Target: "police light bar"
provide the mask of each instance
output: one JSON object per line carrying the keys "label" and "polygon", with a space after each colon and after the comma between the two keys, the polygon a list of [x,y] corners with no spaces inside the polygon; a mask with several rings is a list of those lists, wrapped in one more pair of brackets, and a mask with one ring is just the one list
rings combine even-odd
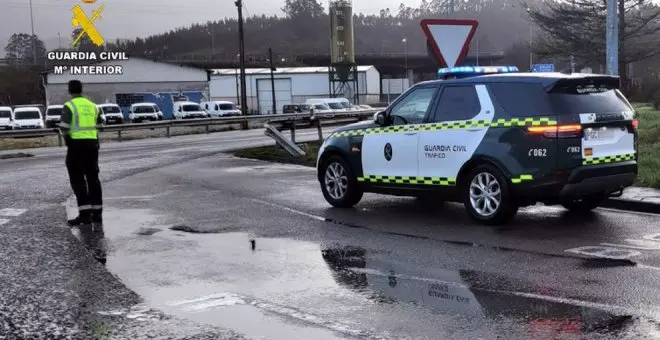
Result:
{"label": "police light bar", "polygon": [[460,78],[483,75],[489,74],[508,73],[519,72],[518,67],[514,66],[461,66],[457,67],[447,68],[442,68],[438,69],[438,76],[443,78],[452,77]]}

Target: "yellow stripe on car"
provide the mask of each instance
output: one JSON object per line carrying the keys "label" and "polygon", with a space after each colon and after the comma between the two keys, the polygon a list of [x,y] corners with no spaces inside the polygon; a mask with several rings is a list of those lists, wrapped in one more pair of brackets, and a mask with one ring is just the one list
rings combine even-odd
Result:
{"label": "yellow stripe on car", "polygon": [[629,154],[614,155],[610,156],[596,157],[590,157],[583,159],[583,165],[592,165],[612,163],[627,161],[634,160],[635,158],[635,153],[627,153]]}
{"label": "yellow stripe on car", "polygon": [[402,184],[436,185],[447,186],[451,186],[456,185],[456,178],[435,177],[407,176],[393,176],[371,175],[360,176],[357,180],[360,182],[383,183]]}

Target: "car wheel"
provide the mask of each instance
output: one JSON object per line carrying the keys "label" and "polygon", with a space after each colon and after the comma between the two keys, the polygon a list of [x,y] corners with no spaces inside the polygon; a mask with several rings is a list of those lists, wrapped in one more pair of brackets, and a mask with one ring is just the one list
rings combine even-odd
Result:
{"label": "car wheel", "polygon": [[486,225],[501,225],[511,220],[517,212],[518,206],[512,198],[508,182],[500,170],[493,166],[486,164],[478,166],[468,173],[467,179],[463,182],[462,187],[463,203],[468,213],[473,220]]}
{"label": "car wheel", "polygon": [[363,195],[363,191],[358,186],[357,180],[347,163],[342,157],[336,156],[331,156],[322,163],[320,170],[321,177],[320,178],[322,192],[327,202],[335,207],[346,208],[352,207],[360,201]]}
{"label": "car wheel", "polygon": [[561,202],[563,207],[573,212],[587,212],[592,210],[600,206],[607,197],[603,194],[594,194],[574,199],[566,200]]}

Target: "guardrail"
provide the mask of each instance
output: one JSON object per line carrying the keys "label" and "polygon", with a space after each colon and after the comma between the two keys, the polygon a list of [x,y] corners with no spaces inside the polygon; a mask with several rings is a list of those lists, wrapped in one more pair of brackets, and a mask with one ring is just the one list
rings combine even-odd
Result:
{"label": "guardrail", "polygon": [[[295,143],[295,129],[296,123],[303,122],[311,122],[316,121],[320,132],[322,121],[353,118],[359,119],[371,116],[380,110],[368,110],[334,113],[326,113],[311,115],[307,113],[303,114],[288,114],[222,117],[162,121],[141,123],[132,123],[112,125],[106,125],[99,130],[102,132],[117,132],[119,141],[121,140],[123,131],[162,129],[166,129],[166,136],[171,138],[171,129],[177,127],[194,127],[205,126],[207,134],[212,126],[238,124],[252,122],[263,122],[269,124],[276,124],[280,123],[284,127],[291,129],[292,139]],[[50,136],[58,136],[60,146],[63,146],[63,139],[57,128],[50,129],[33,129],[0,131],[0,139],[7,138],[36,138]]]}

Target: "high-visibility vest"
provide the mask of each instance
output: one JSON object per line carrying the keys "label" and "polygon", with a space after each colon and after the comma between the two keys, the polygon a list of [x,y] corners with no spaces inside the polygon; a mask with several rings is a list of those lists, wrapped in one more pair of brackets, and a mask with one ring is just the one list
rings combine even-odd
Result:
{"label": "high-visibility vest", "polygon": [[72,139],[98,139],[97,124],[98,109],[95,103],[84,97],[76,97],[65,103],[65,105],[72,111],[72,120],[68,132]]}

